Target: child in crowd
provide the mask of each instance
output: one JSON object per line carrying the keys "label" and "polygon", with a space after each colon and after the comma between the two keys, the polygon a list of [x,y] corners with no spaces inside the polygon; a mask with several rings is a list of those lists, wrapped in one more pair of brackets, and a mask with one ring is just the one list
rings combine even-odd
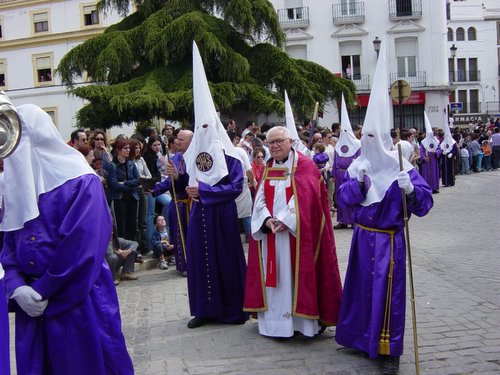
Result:
{"label": "child in crowd", "polygon": [[160,260],[159,264],[159,268],[163,270],[168,269],[168,264],[173,265],[174,246],[169,242],[168,237],[168,232],[166,222],[163,216],[160,215],[155,218],[155,230],[153,233],[151,240],[153,247],[153,252],[156,257]]}
{"label": "child in crowd", "polygon": [[482,166],[483,170],[490,171],[492,170],[492,165],[491,160],[492,156],[492,149],[490,145],[488,140],[484,140],[482,143],[481,148],[483,155]]}
{"label": "child in crowd", "polygon": [[461,166],[461,174],[470,174],[470,166],[469,161],[470,156],[467,145],[466,143],[463,143],[461,150],[460,148]]}
{"label": "child in crowd", "polygon": [[314,155],[313,156],[313,160],[317,167],[320,171],[323,177],[325,183],[327,183],[329,177],[328,173],[331,168],[329,164],[329,158],[325,151],[325,146],[321,143],[315,143],[313,146]]}

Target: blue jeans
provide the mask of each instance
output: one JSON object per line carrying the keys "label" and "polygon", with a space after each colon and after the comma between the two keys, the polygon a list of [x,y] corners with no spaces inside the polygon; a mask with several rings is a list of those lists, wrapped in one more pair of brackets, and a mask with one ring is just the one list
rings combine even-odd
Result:
{"label": "blue jeans", "polygon": [[469,157],[462,157],[461,172],[463,174],[468,174],[470,173],[469,164]]}
{"label": "blue jeans", "polygon": [[171,199],[170,195],[166,193],[154,197],[150,194],[147,195],[147,206],[146,229],[146,236],[148,244],[148,249],[152,250],[152,246],[151,241],[152,235],[155,229],[154,223],[154,219],[156,215],[155,207],[157,202],[162,206],[161,215],[165,217],[166,223],[168,229],[168,210]]}
{"label": "blue jeans", "polygon": [[249,238],[251,230],[251,217],[243,217],[245,218],[241,218],[243,225],[247,238]]}

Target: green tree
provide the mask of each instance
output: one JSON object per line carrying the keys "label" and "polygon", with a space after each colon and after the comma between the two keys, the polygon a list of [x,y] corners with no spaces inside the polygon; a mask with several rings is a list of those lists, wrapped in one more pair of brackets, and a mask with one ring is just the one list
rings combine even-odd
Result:
{"label": "green tree", "polygon": [[[108,28],[101,34],[72,49],[60,62],[57,72],[73,94],[89,102],[76,114],[79,125],[92,128],[107,128],[124,123],[149,120],[155,116],[186,122],[192,121],[193,111],[192,82],[192,40],[196,41],[203,59],[215,104],[221,112],[244,110],[251,113],[284,113],[283,90],[287,90],[297,117],[310,117],[315,102],[319,102],[321,107],[344,94],[347,102],[355,102],[355,88],[351,81],[342,79],[315,63],[290,57],[280,49],[284,40],[275,9],[268,0],[136,0],[137,11],[127,16],[120,22]],[[101,0],[99,5],[105,12],[116,8],[124,17],[129,5],[129,0]],[[73,85],[86,73],[92,83],[84,86]]]}

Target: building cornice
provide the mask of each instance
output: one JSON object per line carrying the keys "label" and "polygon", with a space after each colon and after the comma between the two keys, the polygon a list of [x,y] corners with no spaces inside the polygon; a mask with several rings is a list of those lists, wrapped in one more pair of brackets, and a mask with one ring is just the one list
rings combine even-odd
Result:
{"label": "building cornice", "polygon": [[314,37],[312,35],[308,33],[301,29],[289,29],[285,31],[287,45],[289,43],[311,39]]}
{"label": "building cornice", "polygon": [[101,34],[105,30],[104,26],[99,28],[94,28],[86,30],[80,30],[68,32],[51,34],[47,35],[32,37],[10,40],[0,41],[0,51],[4,51],[39,46],[52,45],[62,41],[66,42],[71,41],[83,41]]}
{"label": "building cornice", "polygon": [[404,20],[399,22],[395,25],[386,31],[390,34],[403,33],[421,32],[425,31],[425,27],[422,26],[413,21],[409,20]]}
{"label": "building cornice", "polygon": [[348,24],[341,27],[337,30],[331,34],[331,37],[337,38],[348,37],[361,37],[365,35],[368,35],[368,31],[356,25],[352,24]]}
{"label": "building cornice", "polygon": [[47,4],[57,2],[62,2],[65,0],[9,0],[5,1],[5,0],[2,2],[0,2],[0,10],[17,9],[15,8],[25,7],[29,7],[39,5]]}

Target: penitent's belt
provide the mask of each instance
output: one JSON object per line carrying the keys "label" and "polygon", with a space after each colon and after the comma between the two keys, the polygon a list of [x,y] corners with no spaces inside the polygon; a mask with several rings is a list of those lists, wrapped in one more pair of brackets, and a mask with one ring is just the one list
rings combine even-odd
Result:
{"label": "penitent's belt", "polygon": [[364,230],[371,232],[382,233],[390,235],[391,244],[390,247],[390,260],[389,269],[387,277],[387,289],[385,306],[384,313],[384,320],[381,332],[379,343],[379,354],[384,355],[390,355],[390,316],[391,308],[392,290],[393,280],[394,258],[394,236],[396,232],[395,230],[387,230],[367,227],[359,224],[355,222],[355,225]]}

